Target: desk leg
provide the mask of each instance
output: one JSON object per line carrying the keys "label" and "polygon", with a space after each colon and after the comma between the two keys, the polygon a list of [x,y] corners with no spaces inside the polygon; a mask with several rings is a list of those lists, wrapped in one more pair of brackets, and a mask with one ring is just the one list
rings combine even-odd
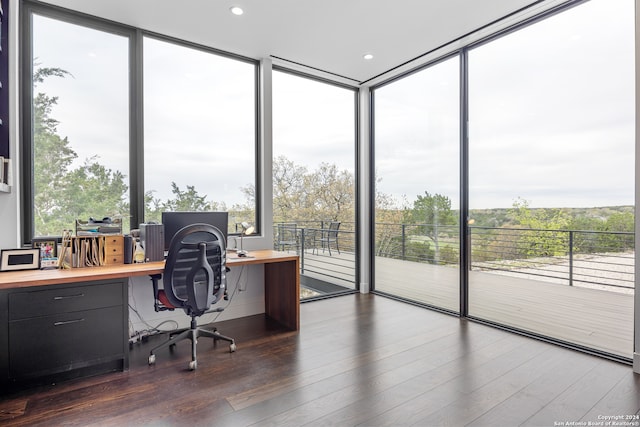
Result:
{"label": "desk leg", "polygon": [[265,285],[265,313],[270,317],[292,330],[299,330],[300,314],[300,303],[299,299],[300,289],[299,266],[299,259],[289,261],[269,263],[264,265]]}

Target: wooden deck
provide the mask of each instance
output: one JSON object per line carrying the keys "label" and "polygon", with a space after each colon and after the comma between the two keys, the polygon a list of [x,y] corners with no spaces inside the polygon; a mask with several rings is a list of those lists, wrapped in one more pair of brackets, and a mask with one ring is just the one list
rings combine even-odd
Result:
{"label": "wooden deck", "polygon": [[[536,280],[511,277],[486,272],[470,271],[469,292],[469,315],[535,333],[566,341],[628,358],[633,356],[633,295],[615,292],[549,283]],[[376,290],[455,311],[459,311],[459,271],[455,268],[382,258],[376,258],[375,283]]]}
{"label": "wooden deck", "polygon": [[[489,272],[470,271],[469,315],[497,323],[591,348],[627,358],[633,358],[633,293],[626,293],[547,282],[531,278],[512,277]],[[459,311],[459,272],[457,268],[375,257],[375,290],[454,311]],[[318,250],[314,255],[310,250],[304,254],[305,276],[327,281],[348,289],[355,289],[355,257],[353,253],[344,252],[337,254],[334,250],[331,256]]]}
{"label": "wooden deck", "polygon": [[316,250],[318,251],[307,250],[301,257],[301,261],[302,275],[308,277],[329,282],[347,289],[356,289],[356,262],[354,253],[343,251],[339,253],[333,249],[330,256],[328,251]]}

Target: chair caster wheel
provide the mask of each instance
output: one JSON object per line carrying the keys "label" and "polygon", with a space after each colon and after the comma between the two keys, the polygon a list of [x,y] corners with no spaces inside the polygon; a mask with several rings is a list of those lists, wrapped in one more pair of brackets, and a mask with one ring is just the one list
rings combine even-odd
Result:
{"label": "chair caster wheel", "polygon": [[191,361],[189,364],[189,369],[191,370],[195,370],[197,367],[197,361]]}
{"label": "chair caster wheel", "polygon": [[236,345],[237,344],[234,343],[230,344],[229,348],[231,353],[235,352],[236,350]]}
{"label": "chair caster wheel", "polygon": [[152,354],[149,356],[148,363],[149,365],[153,365],[155,363],[156,357],[154,354]]}

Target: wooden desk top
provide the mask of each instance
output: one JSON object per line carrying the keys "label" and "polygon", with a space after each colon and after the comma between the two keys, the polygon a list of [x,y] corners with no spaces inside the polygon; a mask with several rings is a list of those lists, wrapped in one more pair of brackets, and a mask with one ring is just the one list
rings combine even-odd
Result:
{"label": "wooden desk top", "polygon": [[[0,290],[7,289],[88,281],[116,279],[157,274],[162,274],[164,270],[164,261],[136,264],[126,264],[111,266],[63,269],[41,270],[32,270],[0,272]],[[250,251],[248,257],[239,257],[233,252],[227,252],[227,267],[232,267],[290,261],[297,261],[299,256],[272,250]]]}

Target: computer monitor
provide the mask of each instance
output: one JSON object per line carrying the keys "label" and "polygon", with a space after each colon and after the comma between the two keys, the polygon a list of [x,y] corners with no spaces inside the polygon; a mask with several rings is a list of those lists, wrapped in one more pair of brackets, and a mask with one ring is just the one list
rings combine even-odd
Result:
{"label": "computer monitor", "polygon": [[164,226],[165,248],[165,252],[169,250],[171,240],[176,233],[185,226],[198,223],[202,223],[212,225],[218,228],[223,234],[226,246],[228,230],[228,212],[162,212],[162,223]]}

